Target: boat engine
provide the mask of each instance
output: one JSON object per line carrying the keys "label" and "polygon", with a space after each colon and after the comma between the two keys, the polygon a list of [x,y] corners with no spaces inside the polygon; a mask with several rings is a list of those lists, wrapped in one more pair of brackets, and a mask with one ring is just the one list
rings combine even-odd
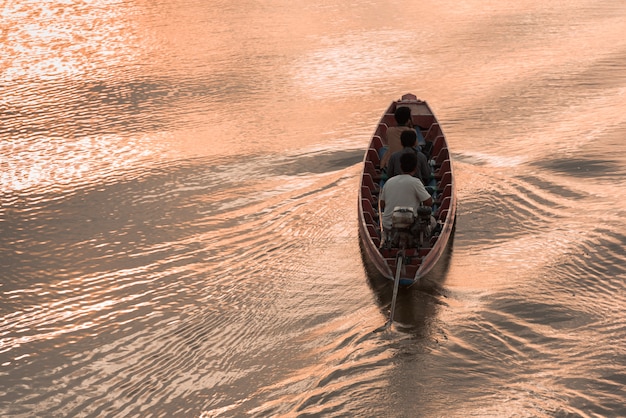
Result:
{"label": "boat engine", "polygon": [[384,246],[388,248],[402,248],[400,249],[410,248],[423,247],[425,242],[429,239],[432,231],[431,211],[431,207],[418,207],[417,214],[412,207],[395,207],[392,216],[392,228]]}
{"label": "boat engine", "polygon": [[423,247],[425,242],[429,240],[432,233],[433,227],[433,219],[431,216],[431,208],[426,206],[422,206],[417,209],[417,218],[413,226],[412,230],[418,240],[418,247]]}

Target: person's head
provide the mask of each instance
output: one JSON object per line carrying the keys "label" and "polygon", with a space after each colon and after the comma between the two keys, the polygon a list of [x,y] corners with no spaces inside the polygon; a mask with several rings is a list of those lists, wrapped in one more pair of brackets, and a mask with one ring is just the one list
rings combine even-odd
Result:
{"label": "person's head", "polygon": [[417,134],[415,130],[413,129],[409,129],[411,130],[406,130],[402,132],[400,137],[401,143],[403,147],[415,147],[415,146],[417,142]]}
{"label": "person's head", "polygon": [[400,165],[401,169],[404,174],[408,174],[414,172],[417,167],[417,162],[418,162],[416,153],[408,152],[401,155],[400,160]]}
{"label": "person's head", "polygon": [[401,106],[396,109],[394,113],[394,117],[398,125],[401,126],[406,125],[411,119],[411,111],[409,107],[403,106]]}

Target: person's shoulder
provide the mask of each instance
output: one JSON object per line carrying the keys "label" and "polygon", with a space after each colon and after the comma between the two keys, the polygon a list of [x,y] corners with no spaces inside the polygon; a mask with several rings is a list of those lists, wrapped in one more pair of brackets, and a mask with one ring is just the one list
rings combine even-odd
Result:
{"label": "person's shoulder", "polygon": [[420,178],[416,176],[406,176],[407,178],[405,181],[409,184],[410,184],[417,187],[424,187],[422,182]]}
{"label": "person's shoulder", "polygon": [[394,180],[393,184],[398,183],[412,183],[416,178],[409,174],[404,173],[400,173],[400,174],[394,176],[389,179],[388,182],[392,180]]}
{"label": "person's shoulder", "polygon": [[394,185],[402,182],[403,176],[402,174],[399,174],[392,177],[391,177],[386,181],[385,186],[389,185],[390,184],[392,188]]}
{"label": "person's shoulder", "polygon": [[404,126],[390,126],[387,128],[387,132],[389,132],[400,133],[404,131],[413,129],[412,127],[406,126],[402,125]]}

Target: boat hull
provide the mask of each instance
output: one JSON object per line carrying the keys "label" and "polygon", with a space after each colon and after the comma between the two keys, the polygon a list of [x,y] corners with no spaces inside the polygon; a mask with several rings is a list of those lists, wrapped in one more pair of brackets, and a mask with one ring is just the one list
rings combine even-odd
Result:
{"label": "boat hull", "polygon": [[393,114],[397,107],[404,106],[411,108],[413,123],[419,129],[423,143],[429,143],[431,151],[430,162],[433,167],[433,179],[430,185],[434,191],[433,196],[434,205],[433,214],[439,225],[439,232],[420,248],[408,248],[403,250],[403,264],[400,274],[400,285],[407,286],[414,284],[431,272],[441,259],[451,241],[456,218],[456,194],[452,164],[447,142],[439,124],[428,104],[411,94],[406,94],[399,100],[393,101],[385,111],[372,136],[363,161],[358,202],[359,224],[359,234],[364,256],[380,274],[393,281],[396,273],[396,265],[399,249],[389,248],[380,248],[381,232],[378,208],[378,195],[380,191],[380,156],[386,144],[385,134],[387,127],[395,125]]}

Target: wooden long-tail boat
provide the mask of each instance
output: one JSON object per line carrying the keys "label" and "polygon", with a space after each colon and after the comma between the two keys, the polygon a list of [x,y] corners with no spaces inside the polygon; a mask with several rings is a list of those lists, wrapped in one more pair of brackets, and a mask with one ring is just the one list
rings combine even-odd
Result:
{"label": "wooden long-tail boat", "polygon": [[[359,232],[364,255],[383,276],[395,281],[397,285],[410,286],[431,272],[444,253],[453,233],[456,215],[456,197],[453,171],[447,141],[439,124],[428,104],[412,94],[405,94],[401,99],[392,102],[381,117],[365,153],[358,200]],[[411,248],[394,248],[387,245],[381,245],[381,225],[378,207],[378,197],[384,176],[380,168],[381,155],[386,145],[386,130],[391,126],[395,126],[394,111],[402,105],[410,108],[413,125],[417,130],[421,145],[426,151],[433,174],[426,185],[433,198],[434,203],[432,213],[437,222],[437,226],[431,235],[423,242]]]}

